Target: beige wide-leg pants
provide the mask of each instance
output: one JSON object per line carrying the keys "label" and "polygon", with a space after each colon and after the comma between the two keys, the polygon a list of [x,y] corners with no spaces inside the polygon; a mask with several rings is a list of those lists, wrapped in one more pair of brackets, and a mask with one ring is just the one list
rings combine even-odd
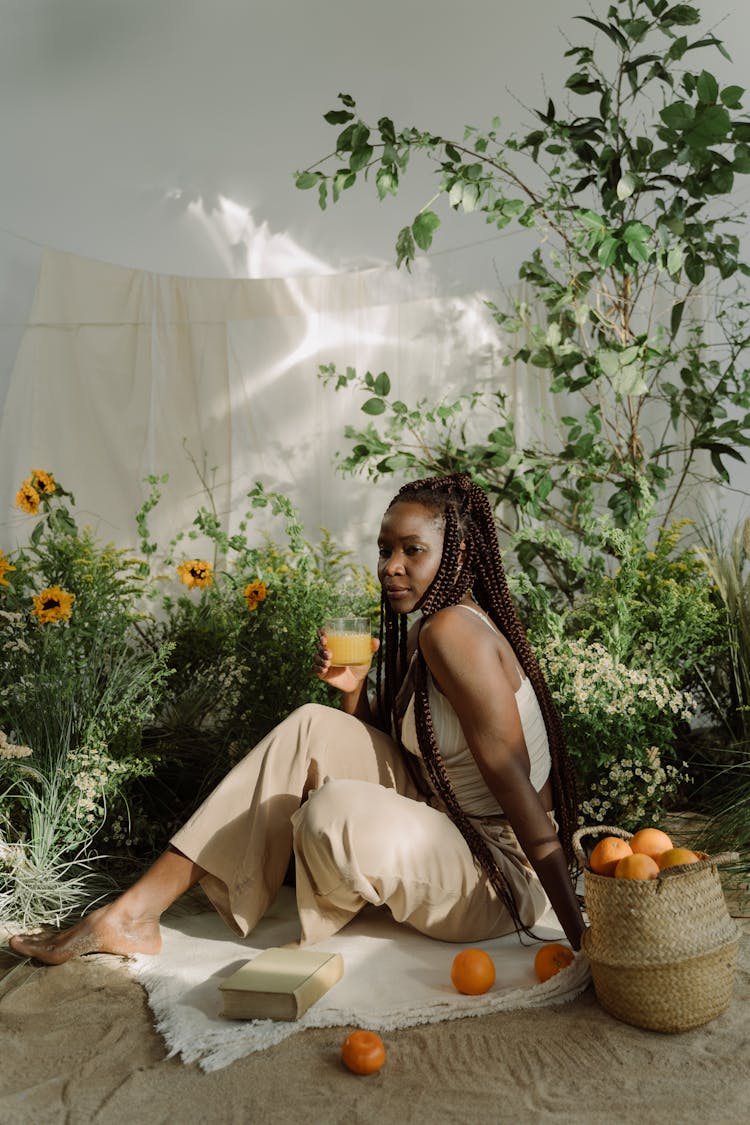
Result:
{"label": "beige wide-leg pants", "polygon": [[[515,929],[512,921],[449,815],[427,803],[413,783],[397,746],[387,735],[335,709],[311,703],[298,709],[276,727],[230,772],[172,840],[173,845],[207,872],[201,885],[228,925],[243,936],[249,933],[267,910],[282,884],[293,849],[296,861],[296,891],[304,945],[321,941],[338,931],[368,903],[388,906],[395,919],[439,940],[463,942],[498,936]],[[491,846],[513,888],[524,923],[532,925],[546,907],[546,897],[506,823],[499,818],[475,823]]]}

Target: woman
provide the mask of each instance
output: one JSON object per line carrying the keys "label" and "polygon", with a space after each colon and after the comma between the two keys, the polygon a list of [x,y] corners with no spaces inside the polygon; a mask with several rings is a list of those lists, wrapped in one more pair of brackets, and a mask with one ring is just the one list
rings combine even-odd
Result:
{"label": "woman", "polygon": [[[315,663],[316,676],[341,692],[341,710],[311,704],[300,708],[273,730],[235,767],[172,840],[168,851],[122,896],[65,932],[12,938],[13,950],[53,965],[88,952],[155,953],[161,948],[159,919],[163,911],[198,880],[231,929],[246,936],[275,898],[294,850],[302,944],[317,943],[339,930],[367,903],[388,906],[394,917],[437,939],[465,943],[531,929],[550,901],[572,947],[579,950],[584,924],[568,870],[576,811],[573,777],[558,716],[509,595],[490,506],[483,490],[461,475],[407,483],[390,504],[380,527],[378,573],[383,591],[375,708],[366,695],[367,667],[334,667],[322,633]],[[408,614],[422,613],[409,629]]]}

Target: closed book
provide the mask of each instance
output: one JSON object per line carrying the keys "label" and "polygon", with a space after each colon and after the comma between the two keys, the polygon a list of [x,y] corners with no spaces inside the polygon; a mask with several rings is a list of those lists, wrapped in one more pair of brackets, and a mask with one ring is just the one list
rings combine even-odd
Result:
{"label": "closed book", "polygon": [[344,968],[343,958],[339,953],[319,952],[290,948],[271,948],[262,952],[219,984],[224,1002],[223,1015],[232,1019],[251,1019],[266,1018],[289,1021],[298,1019],[343,976]]}

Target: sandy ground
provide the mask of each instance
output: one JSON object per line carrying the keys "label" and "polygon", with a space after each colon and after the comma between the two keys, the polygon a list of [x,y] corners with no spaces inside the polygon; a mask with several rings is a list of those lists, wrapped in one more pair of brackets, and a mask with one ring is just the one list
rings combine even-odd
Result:
{"label": "sandy ground", "polygon": [[345,1029],[311,1030],[210,1074],[167,1057],[163,1040],[154,1030],[145,994],[118,958],[94,956],[50,970],[2,957],[0,973],[14,969],[0,984],[0,1121],[5,1125],[172,1123],[186,1121],[226,1123],[380,1125],[567,1122],[584,1125],[639,1121],[639,1125],[716,1125],[749,1121],[750,1090],[750,923],[744,921],[735,993],[730,1009],[706,1027],[674,1036],[649,1032],[618,1022],[600,1008],[592,989],[563,1007],[474,1018],[385,1034],[388,1059],[381,1073],[366,1077],[352,1076],[340,1063],[339,1052]]}

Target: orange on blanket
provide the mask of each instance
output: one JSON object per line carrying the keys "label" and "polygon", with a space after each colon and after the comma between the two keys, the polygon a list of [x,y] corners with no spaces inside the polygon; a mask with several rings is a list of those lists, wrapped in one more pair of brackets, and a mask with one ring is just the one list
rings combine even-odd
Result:
{"label": "orange on blanket", "polygon": [[485,951],[475,948],[463,949],[453,960],[451,971],[451,979],[455,988],[461,993],[471,995],[478,995],[487,992],[494,983],[496,974],[493,960]]}

